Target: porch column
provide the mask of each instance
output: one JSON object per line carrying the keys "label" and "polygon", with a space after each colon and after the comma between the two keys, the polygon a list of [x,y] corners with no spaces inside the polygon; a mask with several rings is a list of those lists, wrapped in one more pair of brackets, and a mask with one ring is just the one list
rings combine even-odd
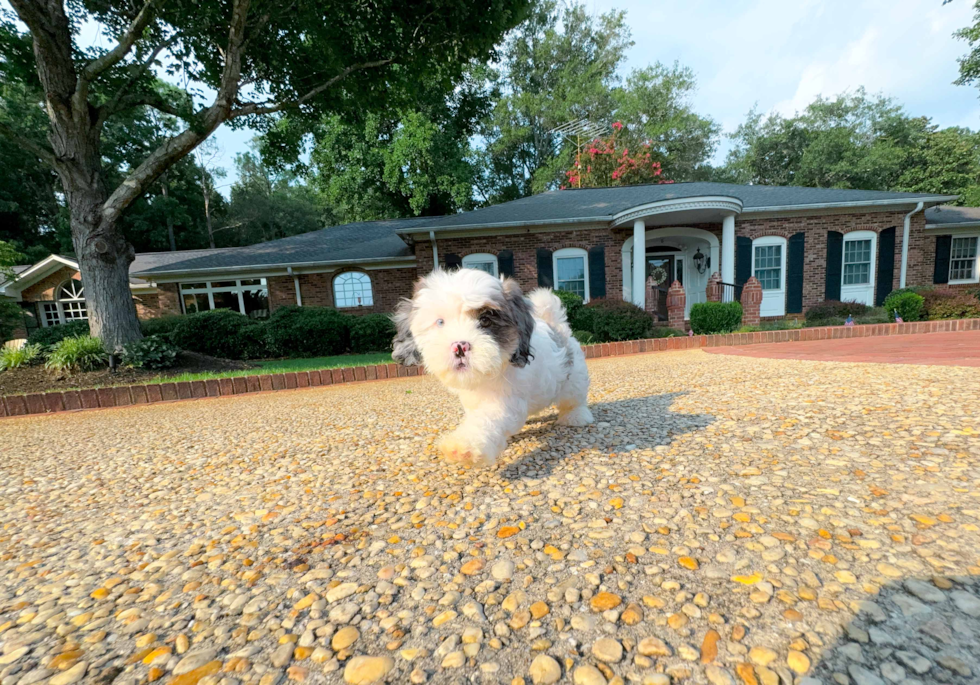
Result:
{"label": "porch column", "polygon": [[633,302],[642,309],[645,309],[645,255],[646,250],[645,243],[645,223],[643,219],[637,219],[634,223],[633,265],[632,266],[632,286]]}
{"label": "porch column", "polygon": [[[721,275],[723,283],[733,284],[735,281],[735,219],[734,214],[724,216],[722,225],[721,266]],[[727,294],[725,300],[731,299],[731,295]]]}

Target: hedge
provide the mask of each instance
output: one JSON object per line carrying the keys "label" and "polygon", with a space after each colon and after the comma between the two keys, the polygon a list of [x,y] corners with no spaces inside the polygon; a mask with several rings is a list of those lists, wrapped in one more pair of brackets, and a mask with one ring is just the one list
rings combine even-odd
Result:
{"label": "hedge", "polygon": [[924,297],[914,292],[904,291],[890,293],[885,299],[883,303],[884,310],[894,316],[895,312],[906,322],[913,322],[921,319],[923,311]]}
{"label": "hedge", "polygon": [[348,350],[350,342],[350,317],[330,308],[289,306],[277,308],[266,324],[270,345],[276,355],[291,357],[307,357],[330,356],[342,354]]}
{"label": "hedge", "polygon": [[236,360],[259,359],[271,356],[265,324],[227,309],[219,309],[183,316],[173,328],[169,336],[170,341],[179,348],[212,356]]}
{"label": "hedge", "polygon": [[741,327],[743,311],[740,302],[704,302],[692,305],[690,313],[690,325],[694,334],[703,335],[722,333],[730,333]]}
{"label": "hedge", "polygon": [[868,313],[872,308],[867,305],[853,301],[844,302],[837,300],[825,300],[807,309],[805,316],[806,321],[815,320],[822,320],[838,318],[845,319],[849,315],[855,317]]}
{"label": "hedge", "polygon": [[62,325],[56,325],[39,328],[32,332],[28,337],[28,344],[37,344],[46,347],[54,345],[66,338],[73,337],[86,336],[90,334],[90,329],[87,321],[82,320],[70,322]]}
{"label": "hedge", "polygon": [[365,316],[353,317],[350,326],[350,351],[355,354],[388,351],[392,350],[392,342],[396,332],[394,324],[388,315],[380,314],[370,314]]}
{"label": "hedge", "polygon": [[653,337],[654,321],[650,314],[637,306],[626,301],[600,298],[593,300],[576,311],[575,318],[570,321],[572,330],[591,334],[595,342],[609,342],[641,339]]}

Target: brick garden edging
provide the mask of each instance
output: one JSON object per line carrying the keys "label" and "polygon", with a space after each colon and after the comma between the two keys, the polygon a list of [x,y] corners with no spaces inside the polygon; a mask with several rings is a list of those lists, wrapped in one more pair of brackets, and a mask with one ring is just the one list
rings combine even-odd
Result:
{"label": "brick garden edging", "polygon": [[[322,386],[410,377],[424,375],[424,368],[390,364],[227,378],[51,392],[0,397],[0,417],[7,417],[126,406]],[[598,344],[583,346],[587,359],[667,351],[770,343],[845,339],[866,337],[980,330],[980,318],[895,324],[879,324],[848,327],[841,326],[730,334],[674,337]]]}

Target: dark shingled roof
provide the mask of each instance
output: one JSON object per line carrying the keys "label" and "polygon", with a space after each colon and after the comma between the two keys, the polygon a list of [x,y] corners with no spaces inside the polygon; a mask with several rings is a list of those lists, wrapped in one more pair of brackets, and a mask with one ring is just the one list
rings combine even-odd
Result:
{"label": "dark shingled roof", "polygon": [[182,250],[176,251],[141,253],[136,254],[133,262],[130,266],[130,282],[136,284],[146,283],[144,280],[133,275],[156,268],[167,267],[173,264],[203,257],[208,257],[226,252],[236,248],[216,248],[212,249]]}
{"label": "dark shingled roof", "polygon": [[134,272],[151,279],[153,274],[175,271],[218,270],[222,269],[337,262],[405,257],[414,258],[414,251],[396,234],[396,230],[430,221],[431,217],[362,222],[330,227],[316,231],[244,247],[202,251],[201,255],[182,260],[147,267]]}
{"label": "dark shingled roof", "polygon": [[972,224],[975,223],[980,224],[980,207],[965,207],[945,205],[943,206],[932,207],[925,210],[926,223],[940,225]]}
{"label": "dark shingled roof", "polygon": [[670,199],[709,196],[725,196],[738,198],[743,203],[743,211],[773,207],[804,208],[808,205],[860,203],[886,200],[916,202],[927,199],[948,201],[954,197],[929,194],[783,186],[746,185],[706,182],[680,183],[551,191],[482,209],[435,219],[425,225],[425,229],[442,230],[473,226],[487,227],[504,224],[530,224],[581,219],[587,221],[607,221],[614,215],[636,206]]}

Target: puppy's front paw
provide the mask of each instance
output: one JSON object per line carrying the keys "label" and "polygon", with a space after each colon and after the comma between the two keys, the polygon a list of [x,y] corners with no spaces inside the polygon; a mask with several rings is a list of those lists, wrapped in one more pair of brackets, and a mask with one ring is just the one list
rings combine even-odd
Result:
{"label": "puppy's front paw", "polygon": [[469,439],[457,432],[453,432],[445,436],[439,441],[438,448],[443,457],[449,461],[471,466],[491,466],[495,460],[494,455],[490,455]]}

